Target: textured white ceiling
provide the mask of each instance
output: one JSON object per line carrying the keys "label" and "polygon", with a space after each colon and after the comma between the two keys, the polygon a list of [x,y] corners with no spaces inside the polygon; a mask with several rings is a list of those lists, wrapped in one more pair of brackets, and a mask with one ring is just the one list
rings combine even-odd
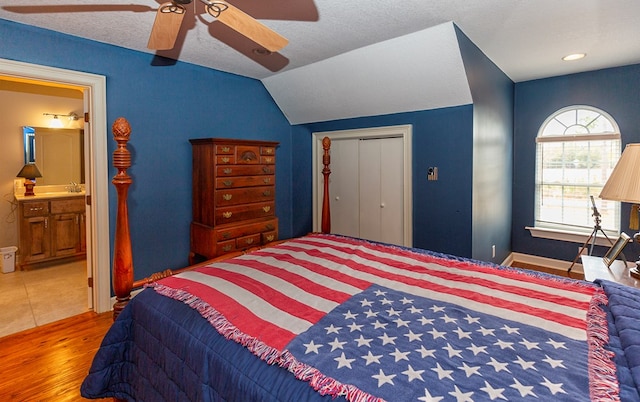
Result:
{"label": "textured white ceiling", "polygon": [[[245,76],[261,79],[278,72],[310,64],[348,51],[452,21],[495,63],[514,81],[520,81],[640,62],[640,1],[636,0],[478,0],[236,0],[232,3],[289,39],[290,44],[277,54],[256,59],[278,71],[272,71],[241,53],[247,43],[203,12],[201,2],[194,0],[185,21],[185,33],[179,56],[181,60]],[[159,0],[102,0],[98,1],[50,0],[1,0],[0,18],[21,22],[128,48],[148,52],[146,45]],[[564,63],[559,59],[566,54],[579,51],[588,53],[588,57],[580,62]],[[218,38],[238,47],[239,51]]]}
{"label": "textured white ceiling", "polygon": [[[301,77],[301,67],[308,66],[306,71],[322,76],[324,67],[331,70],[333,87],[350,84],[355,70],[374,75],[377,63],[382,66],[412,63],[423,49],[415,42],[412,49],[394,48],[393,44],[410,45],[411,41],[386,41],[415,33],[432,37],[421,36],[431,49],[441,38],[431,28],[452,21],[509,77],[515,82],[617,66],[640,63],[640,0],[480,0],[232,0],[233,4],[289,39],[289,45],[277,53],[262,57],[254,53],[255,45],[206,14],[200,2],[195,0],[190,6],[176,49],[163,55],[215,69],[262,80],[269,85],[289,79],[312,93],[321,94],[326,88],[310,88]],[[24,23],[149,53],[146,45],[159,0],[111,0],[89,1],[57,0],[1,0],[0,18]],[[428,75],[438,71],[439,59],[417,59],[425,63],[423,72],[412,81],[422,87],[441,77]],[[353,90],[344,103],[366,102],[372,92],[351,86]],[[574,52],[586,52],[587,58],[574,62],[563,62],[560,57]],[[335,114],[302,118],[293,121],[339,116]],[[273,95],[281,106],[292,100]],[[425,96],[441,97],[447,94],[434,91]],[[294,113],[283,109],[290,120]],[[390,60],[413,54],[413,58]],[[379,48],[369,46],[384,42]]]}

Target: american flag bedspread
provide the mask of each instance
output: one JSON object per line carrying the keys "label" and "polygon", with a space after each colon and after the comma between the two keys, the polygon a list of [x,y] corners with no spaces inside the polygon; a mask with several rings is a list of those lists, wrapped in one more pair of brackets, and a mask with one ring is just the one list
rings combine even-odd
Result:
{"label": "american flag bedspread", "polygon": [[283,367],[322,394],[341,395],[352,401],[403,401],[576,400],[618,400],[620,391],[613,351],[608,348],[607,297],[602,288],[585,282],[531,273],[460,259],[338,236],[314,234],[162,280],[153,286],[157,293],[180,301],[196,310],[222,335],[244,346],[266,363]]}

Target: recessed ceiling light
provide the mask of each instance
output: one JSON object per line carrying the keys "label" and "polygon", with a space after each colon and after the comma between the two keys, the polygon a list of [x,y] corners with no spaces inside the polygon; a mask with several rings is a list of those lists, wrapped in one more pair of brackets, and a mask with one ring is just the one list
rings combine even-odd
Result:
{"label": "recessed ceiling light", "polygon": [[562,60],[567,61],[573,61],[581,59],[585,57],[586,57],[586,53],[575,53],[566,56],[562,58]]}

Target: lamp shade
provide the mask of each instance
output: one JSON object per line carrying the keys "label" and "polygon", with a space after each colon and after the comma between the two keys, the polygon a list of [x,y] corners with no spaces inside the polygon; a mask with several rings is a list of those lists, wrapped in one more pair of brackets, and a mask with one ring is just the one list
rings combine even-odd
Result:
{"label": "lamp shade", "polygon": [[640,144],[628,144],[625,148],[620,158],[603,188],[600,194],[600,198],[608,200],[618,201],[630,203],[640,203]]}
{"label": "lamp shade", "polygon": [[28,163],[30,164],[25,164],[16,177],[26,178],[31,179],[37,178],[42,176],[36,165],[32,163]]}

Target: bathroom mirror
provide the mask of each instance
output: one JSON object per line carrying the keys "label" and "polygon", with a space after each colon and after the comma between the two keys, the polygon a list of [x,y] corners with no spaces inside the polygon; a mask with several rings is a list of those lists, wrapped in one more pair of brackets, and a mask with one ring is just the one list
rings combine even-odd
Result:
{"label": "bathroom mirror", "polygon": [[37,185],[66,185],[72,182],[80,184],[85,183],[84,160],[84,129],[65,129],[24,126],[23,131],[25,163],[35,163],[43,176],[37,179]]}

